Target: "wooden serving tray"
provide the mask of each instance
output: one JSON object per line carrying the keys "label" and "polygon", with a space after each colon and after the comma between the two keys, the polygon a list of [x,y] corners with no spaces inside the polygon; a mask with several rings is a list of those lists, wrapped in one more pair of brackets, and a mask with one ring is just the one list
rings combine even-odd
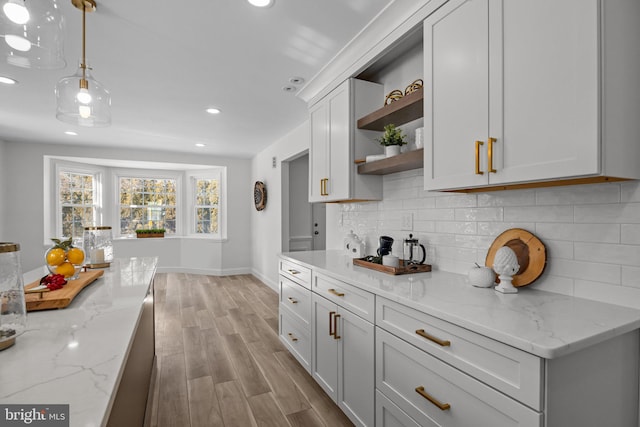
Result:
{"label": "wooden serving tray", "polygon": [[80,273],[78,279],[70,280],[60,289],[54,291],[30,292],[27,291],[40,285],[39,280],[31,283],[25,286],[25,300],[27,312],[33,311],[67,307],[78,294],[87,286],[103,275],[104,270],[93,270]]}
{"label": "wooden serving tray", "polygon": [[411,264],[407,266],[404,265],[404,261],[400,259],[400,266],[398,267],[387,266],[380,264],[369,262],[361,258],[353,258],[353,264],[359,266],[394,275],[409,274],[415,273],[430,272],[432,268],[432,266],[428,264]]}

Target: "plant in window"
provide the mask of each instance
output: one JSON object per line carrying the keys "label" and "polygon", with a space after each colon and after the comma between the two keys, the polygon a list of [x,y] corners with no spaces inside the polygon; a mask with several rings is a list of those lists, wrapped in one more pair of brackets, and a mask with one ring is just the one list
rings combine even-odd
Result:
{"label": "plant in window", "polygon": [[136,236],[138,238],[153,238],[164,237],[165,231],[167,231],[163,228],[154,228],[150,229],[139,229],[135,230]]}

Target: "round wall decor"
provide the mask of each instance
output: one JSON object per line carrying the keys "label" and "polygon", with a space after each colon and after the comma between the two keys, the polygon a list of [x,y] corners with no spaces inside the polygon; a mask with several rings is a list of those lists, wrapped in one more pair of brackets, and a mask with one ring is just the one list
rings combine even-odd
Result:
{"label": "round wall decor", "polygon": [[264,183],[260,181],[256,181],[254,188],[254,202],[256,210],[261,211],[265,209],[267,200],[267,194],[266,187]]}

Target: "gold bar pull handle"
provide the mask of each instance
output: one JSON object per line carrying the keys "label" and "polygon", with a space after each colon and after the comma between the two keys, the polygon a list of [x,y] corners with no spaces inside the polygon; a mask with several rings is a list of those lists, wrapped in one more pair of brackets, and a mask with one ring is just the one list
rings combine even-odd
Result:
{"label": "gold bar pull handle", "polygon": [[324,178],[320,180],[320,195],[323,196],[327,196],[329,195],[327,189],[328,178]]}
{"label": "gold bar pull handle", "polygon": [[324,193],[324,179],[321,179],[320,182],[320,195],[322,196],[326,195]]}
{"label": "gold bar pull handle", "polygon": [[336,296],[340,297],[344,297],[345,294],[337,291],[334,289],[328,289],[328,292]]}
{"label": "gold bar pull handle", "polygon": [[495,138],[490,137],[488,140],[488,147],[487,151],[488,155],[488,172],[491,173],[496,173],[497,171],[493,166],[493,146],[497,141],[497,139]]}
{"label": "gold bar pull handle", "polygon": [[328,184],[329,178],[325,178],[324,181],[325,181],[324,186],[324,190],[325,196],[329,196],[328,189]]}
{"label": "gold bar pull handle", "polygon": [[288,333],[288,335],[291,341],[293,342],[297,342],[298,340],[298,338],[294,337],[295,336],[291,333]]}
{"label": "gold bar pull handle", "polygon": [[337,320],[340,316],[340,314],[335,314],[334,318],[333,319],[334,325],[333,323],[334,335],[334,339],[337,340],[341,338],[342,337],[337,334]]}
{"label": "gold bar pull handle", "polygon": [[451,407],[451,405],[447,403],[442,403],[432,396],[428,394],[423,386],[418,386],[415,390],[417,393],[423,397],[436,406],[442,411],[449,410]]}
{"label": "gold bar pull handle", "polygon": [[295,270],[291,269],[287,270],[290,274],[295,275],[300,274],[300,271]]}
{"label": "gold bar pull handle", "polygon": [[427,333],[426,333],[424,329],[420,329],[415,331],[416,334],[420,336],[438,344],[443,347],[447,347],[451,345],[451,342],[448,340],[443,340]]}
{"label": "gold bar pull handle", "polygon": [[333,316],[337,313],[333,311],[332,311],[330,312],[329,313],[329,335],[331,336],[335,336],[335,330],[331,330],[333,329],[335,324],[333,320]]}
{"label": "gold bar pull handle", "polygon": [[484,145],[484,141],[475,141],[475,174],[479,175],[483,175],[485,173],[484,172],[480,170],[480,146]]}
{"label": "gold bar pull handle", "polygon": [[297,300],[291,297],[286,298],[290,301],[289,302],[293,304],[297,304],[298,302]]}

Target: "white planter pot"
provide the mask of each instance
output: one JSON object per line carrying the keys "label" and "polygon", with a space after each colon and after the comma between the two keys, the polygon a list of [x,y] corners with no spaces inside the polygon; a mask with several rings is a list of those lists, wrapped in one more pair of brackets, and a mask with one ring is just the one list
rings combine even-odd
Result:
{"label": "white planter pot", "polygon": [[392,157],[397,155],[400,154],[400,150],[401,146],[399,145],[392,145],[390,146],[385,146],[385,155],[388,159],[388,157]]}

